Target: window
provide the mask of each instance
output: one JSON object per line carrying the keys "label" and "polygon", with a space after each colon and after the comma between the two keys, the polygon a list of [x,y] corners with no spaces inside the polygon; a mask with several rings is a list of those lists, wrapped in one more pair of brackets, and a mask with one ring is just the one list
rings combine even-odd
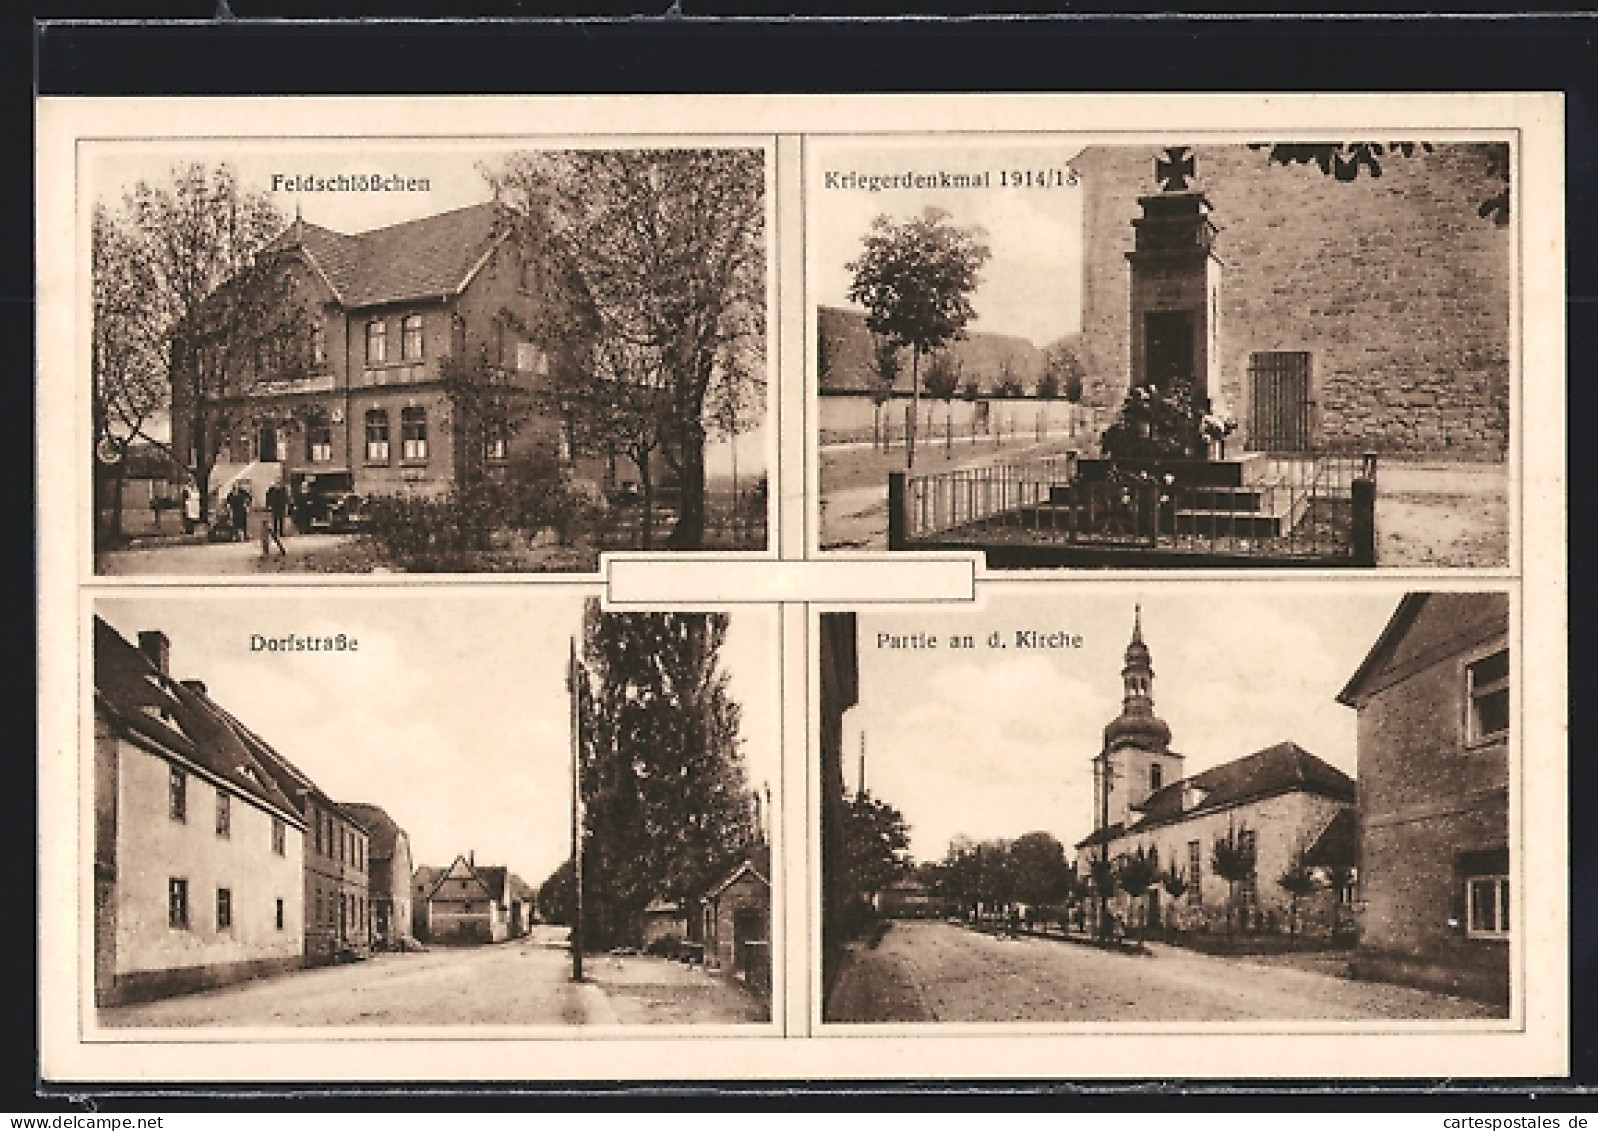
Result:
{"label": "window", "polygon": [[169,816],[173,821],[186,822],[186,772],[173,766],[169,771]]}
{"label": "window", "polygon": [[367,463],[387,464],[390,458],[389,437],[389,420],[387,411],[374,409],[365,413],[365,457]]}
{"label": "window", "polygon": [[332,428],[328,418],[320,417],[308,421],[306,429],[306,458],[311,462],[330,462],[332,458]]}
{"label": "window", "polygon": [[1505,938],[1509,932],[1509,879],[1505,876],[1472,876],[1465,880],[1467,935],[1474,938]]}
{"label": "window", "polygon": [[314,834],[314,848],[317,853],[321,854],[323,850],[323,836],[322,817],[320,812],[313,810],[312,813],[315,823]]}
{"label": "window", "polygon": [[508,457],[508,438],[506,426],[501,422],[492,422],[485,426],[486,436],[484,444],[484,456],[487,461],[505,461]]}
{"label": "window", "polygon": [[219,789],[217,793],[215,827],[216,835],[223,837],[230,837],[231,827],[231,798]]}
{"label": "window", "polygon": [[403,360],[420,360],[423,355],[423,328],[422,317],[417,313],[404,318],[402,322],[402,339],[401,343]]}
{"label": "window", "polygon": [[375,320],[368,323],[366,329],[366,363],[371,364],[378,364],[386,362],[386,323],[381,320]]}
{"label": "window", "polygon": [[273,852],[280,856],[286,855],[286,827],[280,819],[273,818],[271,838]]}
{"label": "window", "polygon": [[418,407],[409,407],[402,410],[401,417],[402,460],[419,462],[427,460],[427,432],[426,409]]}
{"label": "window", "polygon": [[327,358],[327,343],[326,328],[319,324],[313,327],[311,335],[311,363],[313,367],[320,367],[326,364]]}
{"label": "window", "polygon": [[1162,786],[1163,768],[1159,763],[1151,765],[1149,775],[1149,783],[1151,792],[1160,790]]}
{"label": "window", "polygon": [[1202,863],[1201,846],[1199,840],[1190,840],[1187,847],[1188,863],[1188,888],[1186,894],[1189,905],[1198,906],[1202,904]]}
{"label": "window", "polygon": [[188,880],[183,878],[169,878],[169,928],[189,929]]}
{"label": "window", "polygon": [[1509,728],[1509,655],[1507,649],[1502,649],[1466,666],[1468,702],[1467,742],[1481,742],[1506,734]]}
{"label": "window", "polygon": [[549,371],[548,355],[537,346],[531,343],[516,343],[516,369],[524,373],[532,373],[542,376],[547,375]]}
{"label": "window", "polygon": [[281,897],[275,900],[275,923],[276,929],[280,931],[285,929],[285,902]]}
{"label": "window", "polygon": [[321,888],[317,887],[314,892],[314,922],[320,925],[323,919],[323,894]]}
{"label": "window", "polygon": [[232,926],[232,902],[230,889],[224,888],[218,888],[216,898],[216,922],[218,931],[229,930]]}

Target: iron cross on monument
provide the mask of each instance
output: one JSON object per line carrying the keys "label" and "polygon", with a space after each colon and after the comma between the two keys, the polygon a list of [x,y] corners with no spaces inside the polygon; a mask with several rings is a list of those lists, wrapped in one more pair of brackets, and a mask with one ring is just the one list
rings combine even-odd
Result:
{"label": "iron cross on monument", "polygon": [[1183,192],[1188,190],[1188,178],[1196,176],[1195,160],[1187,146],[1167,147],[1164,157],[1157,158],[1155,164],[1156,179],[1161,182],[1162,190],[1170,192]]}

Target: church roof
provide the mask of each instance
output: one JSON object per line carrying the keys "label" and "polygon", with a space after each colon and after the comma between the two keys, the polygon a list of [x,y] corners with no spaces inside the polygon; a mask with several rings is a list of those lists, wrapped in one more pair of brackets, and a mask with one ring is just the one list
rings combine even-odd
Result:
{"label": "church roof", "polygon": [[[1356,783],[1346,774],[1292,742],[1285,741],[1236,760],[1218,765],[1166,786],[1150,795],[1142,805],[1143,817],[1127,831],[1136,832],[1289,792],[1306,792],[1353,804],[1356,799]],[[1184,809],[1184,802],[1196,789],[1201,797],[1197,804]]]}
{"label": "church roof", "polygon": [[350,236],[299,219],[278,237],[278,247],[300,247],[328,282],[346,309],[452,295],[462,290],[493,247],[504,235],[496,204],[487,202]]}

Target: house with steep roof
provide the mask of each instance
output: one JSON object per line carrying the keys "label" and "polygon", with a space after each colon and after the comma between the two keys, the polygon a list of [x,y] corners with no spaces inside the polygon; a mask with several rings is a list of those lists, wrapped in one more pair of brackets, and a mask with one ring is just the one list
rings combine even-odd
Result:
{"label": "house with steep roof", "polygon": [[569,444],[560,424],[530,398],[558,366],[570,363],[571,343],[558,330],[540,290],[542,270],[514,241],[495,204],[488,202],[352,235],[296,219],[260,257],[276,281],[268,301],[290,313],[262,322],[261,341],[240,341],[237,318],[195,328],[192,348],[178,352],[192,369],[173,382],[173,448],[214,497],[231,482],[248,482],[258,503],[265,484],[283,479],[296,489],[320,482],[365,495],[441,495],[473,473],[502,467],[516,452],[541,448],[569,458]]}
{"label": "house with steep roof", "polygon": [[303,850],[304,957],[308,965],[328,964],[348,955],[364,956],[371,948],[371,914],[367,868],[370,837],[353,814],[326,794],[307,774],[230,715],[231,725],[254,754],[260,765],[298,809],[306,828]]}
{"label": "house with steep roof", "polygon": [[[1300,862],[1319,870],[1323,880],[1344,879],[1356,865],[1349,828],[1356,802],[1356,784],[1347,774],[1288,740],[1188,776],[1183,771],[1184,756],[1170,747],[1170,727],[1154,713],[1152,658],[1142,634],[1139,610],[1122,671],[1124,693],[1122,713],[1105,728],[1103,746],[1094,760],[1095,801],[1094,832],[1076,844],[1080,860],[1122,861],[1140,851],[1155,855],[1158,871],[1180,876],[1182,892],[1175,896],[1162,882],[1153,883],[1136,908],[1124,891],[1111,904],[1123,918],[1140,923],[1164,923],[1184,930],[1225,924],[1231,913],[1253,926],[1332,933],[1338,925],[1338,905],[1351,897],[1347,882],[1322,883],[1321,892],[1297,903],[1276,881]],[[1214,851],[1218,839],[1240,845],[1254,857],[1253,874],[1233,883],[1215,872]]]}
{"label": "house with steep roof", "polygon": [[136,647],[98,616],[94,619],[94,991],[97,1006],[157,998],[296,968],[303,963],[302,857],[306,826],[303,815],[262,762],[260,746],[245,739],[234,719],[211,700],[202,682],[174,679],[169,669],[170,642],[161,631],[140,632]]}
{"label": "house with steep roof", "polygon": [[526,934],[532,919],[532,893],[528,885],[504,866],[476,865],[474,852],[459,857],[446,869],[419,869],[412,893],[420,896],[424,879],[431,879],[423,900],[427,939],[440,942],[498,942]]}
{"label": "house with steep roof", "polygon": [[758,844],[751,848],[739,863],[705,893],[701,901],[702,933],[705,967],[741,977],[752,988],[769,988],[771,979],[771,905],[770,850],[767,844]]}
{"label": "house with steep roof", "polygon": [[417,866],[412,875],[410,885],[411,926],[410,931],[413,937],[425,941],[429,939],[428,908],[428,899],[447,869],[433,866]]}
{"label": "house with steep roof", "polygon": [[394,947],[403,936],[411,933],[412,910],[411,893],[412,859],[408,834],[379,806],[367,803],[345,803],[343,807],[368,833],[367,870],[373,944]]}
{"label": "house with steep roof", "polygon": [[1408,593],[1337,700],[1358,712],[1361,934],[1355,967],[1363,975],[1473,996],[1509,1008],[1510,945],[1516,929],[1515,870],[1509,832],[1509,748],[1513,727],[1509,596],[1503,592]]}

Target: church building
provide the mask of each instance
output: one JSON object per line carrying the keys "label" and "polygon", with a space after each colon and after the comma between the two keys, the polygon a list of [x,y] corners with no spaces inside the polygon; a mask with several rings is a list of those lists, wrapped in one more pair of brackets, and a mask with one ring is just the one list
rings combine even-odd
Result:
{"label": "church building", "polygon": [[[1155,714],[1151,651],[1143,638],[1139,608],[1122,668],[1123,711],[1104,728],[1102,749],[1094,759],[1094,832],[1076,845],[1083,872],[1088,862],[1107,858],[1114,868],[1140,851],[1154,856],[1160,875],[1134,908],[1127,894],[1118,891],[1110,906],[1124,921],[1141,925],[1163,924],[1183,929],[1225,929],[1229,914],[1252,927],[1288,931],[1293,923],[1292,897],[1276,881],[1302,857],[1321,881],[1314,893],[1297,901],[1297,930],[1329,935],[1340,920],[1338,907],[1351,896],[1356,788],[1349,776],[1289,740],[1191,775],[1185,774],[1184,755],[1171,748],[1171,728]],[[1235,843],[1254,856],[1253,873],[1233,883],[1217,873],[1213,861],[1217,840]]]}

